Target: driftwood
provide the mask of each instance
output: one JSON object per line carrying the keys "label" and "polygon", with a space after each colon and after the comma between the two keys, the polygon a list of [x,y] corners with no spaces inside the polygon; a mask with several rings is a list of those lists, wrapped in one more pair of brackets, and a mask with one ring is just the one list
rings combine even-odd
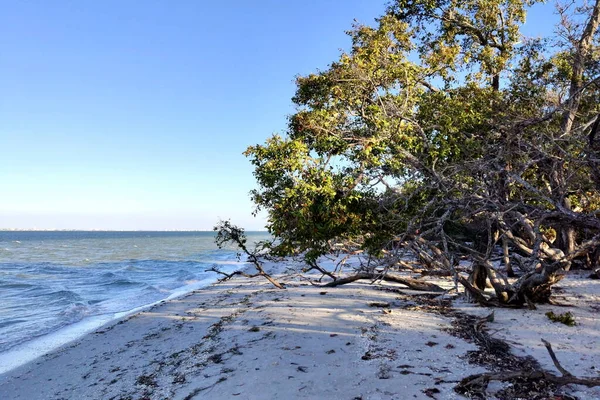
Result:
{"label": "driftwood", "polygon": [[453,334],[459,337],[473,340],[480,350],[469,353],[469,360],[496,371],[471,375],[461,380],[454,388],[456,392],[471,398],[487,399],[490,394],[486,392],[490,382],[494,381],[512,383],[494,395],[499,398],[530,398],[534,392],[538,396],[543,396],[555,391],[557,387],[572,384],[584,385],[589,387],[600,386],[600,377],[576,377],[564,368],[560,363],[549,342],[541,339],[561,376],[543,369],[537,361],[529,357],[519,357],[510,353],[510,347],[504,340],[493,338],[486,330],[486,323],[494,321],[494,312],[483,318],[475,318],[459,313],[454,315],[459,317],[456,322],[460,321],[464,322],[455,325]]}
{"label": "driftwood", "polygon": [[600,378],[578,378],[574,376],[558,376],[546,371],[535,370],[533,371],[518,371],[506,372],[488,373],[472,375],[464,379],[459,383],[458,387],[468,390],[472,387],[482,388],[486,388],[490,381],[495,381],[506,382],[516,380],[537,380],[542,379],[557,385],[562,386],[570,384],[577,384],[591,387],[600,386]]}
{"label": "driftwood", "polygon": [[[240,275],[250,277],[262,276],[279,289],[285,289],[284,285],[280,283],[263,270],[258,254],[260,253],[259,246],[255,244],[255,249],[251,251],[246,245],[247,239],[244,230],[232,224],[228,221],[221,221],[213,228],[217,233],[215,239],[216,245],[221,249],[227,244],[232,243],[238,247],[241,251],[247,255],[248,259],[247,261],[253,264],[257,272],[256,274],[252,275],[243,273],[242,271],[237,271],[231,274],[227,274],[214,267],[208,270],[225,276],[224,280],[229,279],[235,275]],[[262,242],[263,248],[269,244]],[[242,255],[238,253],[238,259]]]}
{"label": "driftwood", "polygon": [[363,273],[359,273],[346,277],[337,279],[324,285],[320,285],[323,287],[334,287],[354,282],[362,279],[375,281],[376,280],[383,280],[402,284],[413,290],[437,292],[445,292],[445,290],[439,286],[434,284],[414,279],[403,277],[393,274],[386,273],[388,274],[369,273],[365,272]]}
{"label": "driftwood", "polygon": [[559,386],[571,384],[576,384],[591,387],[600,386],[600,378],[594,377],[580,378],[570,375],[559,376],[547,371],[539,370],[531,371],[515,371],[491,373],[475,374],[461,380],[457,388],[462,389],[467,391],[471,388],[485,389],[491,381],[509,382],[515,380],[538,380],[542,379]]}
{"label": "driftwood", "polygon": [[552,348],[550,343],[542,338],[541,340],[544,344],[556,368],[560,371],[563,376],[573,376],[572,374],[562,367],[557,358]]}
{"label": "driftwood", "polygon": [[223,282],[232,278],[239,275],[247,278],[262,277],[266,279],[272,284],[279,289],[285,289],[284,285],[275,280],[260,267],[260,271],[255,274],[249,274],[239,270],[228,274],[224,272],[213,266],[214,267],[204,270],[207,272],[214,272],[220,275],[223,275],[223,278],[219,279],[218,282]]}
{"label": "driftwood", "polygon": [[[556,368],[562,375],[557,375],[545,370],[540,367],[513,371],[507,371],[484,373],[471,375],[461,380],[454,390],[460,393],[476,393],[480,395],[484,395],[488,385],[491,381],[508,382],[519,382],[520,385],[524,382],[533,382],[542,380],[557,386],[562,386],[570,384],[576,384],[591,387],[600,386],[600,377],[586,377],[580,378],[575,376],[565,369],[560,363],[554,352],[550,343],[542,338],[541,340],[544,344]],[[476,331],[483,328],[486,319],[481,319],[477,324]]]}

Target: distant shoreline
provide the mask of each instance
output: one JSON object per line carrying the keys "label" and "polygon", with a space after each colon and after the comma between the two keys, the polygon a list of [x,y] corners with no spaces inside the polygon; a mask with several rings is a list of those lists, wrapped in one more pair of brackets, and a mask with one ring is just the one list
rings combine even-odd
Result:
{"label": "distant shoreline", "polygon": [[[95,229],[36,229],[30,228],[26,229],[10,228],[0,228],[0,232],[197,232],[202,233],[209,232],[213,232],[213,230],[117,230]],[[251,232],[268,233],[268,230],[246,230],[246,232]]]}

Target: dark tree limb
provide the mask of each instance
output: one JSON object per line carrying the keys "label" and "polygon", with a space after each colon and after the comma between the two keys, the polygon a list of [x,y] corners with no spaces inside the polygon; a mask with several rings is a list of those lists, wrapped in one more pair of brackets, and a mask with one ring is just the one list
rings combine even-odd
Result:
{"label": "dark tree limb", "polygon": [[583,80],[585,69],[585,64],[590,56],[590,49],[592,48],[594,36],[600,24],[600,2],[596,1],[579,41],[575,50],[574,58],[572,67],[571,82],[569,90],[569,101],[562,117],[561,126],[562,131],[566,134],[570,133],[572,127],[578,110],[582,95],[580,90],[583,86]]}
{"label": "dark tree limb", "polygon": [[488,306],[492,305],[488,298],[484,295],[482,290],[474,286],[465,278],[459,275],[458,280],[464,287],[466,291],[471,297],[473,299],[478,303],[483,306]]}
{"label": "dark tree limb", "polygon": [[600,378],[580,378],[572,376],[558,376],[548,372],[537,370],[531,371],[517,371],[490,373],[476,374],[465,378],[458,384],[456,389],[463,391],[469,391],[471,387],[479,389],[482,387],[487,387],[490,381],[495,381],[506,382],[518,379],[527,380],[537,380],[542,379],[560,386],[571,384],[577,384],[591,387],[600,386]]}
{"label": "dark tree limb", "polygon": [[284,285],[280,283],[275,280],[268,274],[263,271],[259,271],[258,273],[254,274],[249,274],[244,272],[240,270],[235,271],[229,274],[222,271],[213,266],[214,267],[204,270],[207,272],[214,272],[220,275],[225,276],[217,281],[222,282],[231,279],[235,276],[242,276],[246,278],[264,277],[266,279],[275,286],[280,289],[285,289]]}
{"label": "dark tree limb", "polygon": [[272,284],[279,289],[285,289],[284,285],[280,283],[273,278],[267,273],[263,269],[261,264],[255,254],[249,254],[249,260],[253,263],[255,267],[258,272],[257,275],[264,277],[266,279]]}
{"label": "dark tree limb", "polygon": [[547,371],[541,369],[524,370],[475,374],[462,379],[455,389],[458,393],[465,393],[473,391],[484,392],[491,381],[509,382],[517,380],[522,381],[526,381],[545,380],[558,386],[562,386],[570,384],[576,384],[591,387],[600,386],[600,377],[586,377],[580,378],[573,375],[562,367],[553,351],[550,343],[543,339],[541,339],[549,353],[557,369],[561,372],[562,376],[559,376]]}
{"label": "dark tree limb", "polygon": [[354,282],[362,279],[375,281],[376,280],[383,280],[402,284],[413,290],[437,292],[445,292],[445,290],[439,286],[431,283],[421,281],[414,279],[402,277],[394,274],[389,274],[367,273],[365,272],[342,278],[339,278],[320,287],[334,287]]}
{"label": "dark tree limb", "polygon": [[249,274],[244,272],[240,270],[235,271],[231,273],[227,273],[213,266],[213,267],[210,268],[205,270],[205,272],[214,272],[218,274],[223,276],[223,278],[217,280],[220,282],[223,282],[233,278],[233,277],[238,276],[242,276],[246,278],[252,278],[256,277],[261,276],[259,273],[253,274]]}
{"label": "dark tree limb", "polygon": [[308,263],[308,268],[304,268],[301,272],[306,273],[312,270],[316,270],[320,272],[323,276],[327,276],[334,280],[334,282],[337,278],[334,274],[326,270],[313,261]]}
{"label": "dark tree limb", "polygon": [[[244,230],[234,225],[229,221],[221,221],[213,228],[217,233],[215,238],[215,242],[219,248],[222,248],[225,244],[232,243],[244,252],[248,257],[248,261],[252,263],[257,271],[256,276],[261,276],[268,280],[272,284],[279,289],[285,289],[284,285],[280,283],[265,272],[257,255],[258,250],[250,251],[246,245],[247,239]],[[236,275],[242,275],[241,272]],[[239,259],[240,254],[238,254]]]}
{"label": "dark tree limb", "polygon": [[572,377],[573,375],[568,371],[562,367],[555,354],[550,343],[549,342],[542,338],[541,340],[544,344],[556,368],[560,371],[563,376],[567,376]]}

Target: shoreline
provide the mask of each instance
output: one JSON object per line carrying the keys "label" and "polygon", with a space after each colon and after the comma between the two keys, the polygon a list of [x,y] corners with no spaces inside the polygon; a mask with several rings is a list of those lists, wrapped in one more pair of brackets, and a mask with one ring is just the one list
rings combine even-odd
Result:
{"label": "shoreline", "polygon": [[[236,278],[191,292],[176,299],[165,301],[105,326],[50,353],[0,376],[4,399],[80,398],[95,399],[267,399],[271,398],[392,399],[417,398],[457,399],[464,398],[453,391],[457,381],[471,374],[486,372],[484,367],[467,363],[466,356],[477,347],[446,332],[452,323],[451,318],[418,309],[403,293],[411,294],[404,286],[393,284],[373,285],[354,283],[334,288],[318,288],[287,276],[288,290],[275,289],[262,278]],[[545,368],[552,369],[552,362],[537,343],[540,332],[553,343],[562,364],[576,375],[588,375],[600,361],[597,346],[599,323],[580,306],[577,315],[580,324],[574,328],[557,326],[544,320],[543,311],[496,310],[496,321],[490,325],[495,335],[509,342],[516,352],[535,356]],[[583,281],[574,280],[568,286],[568,301],[597,301],[597,293],[588,299],[581,299]],[[454,308],[473,315],[483,315],[491,310],[458,301]],[[599,388],[569,388],[584,398],[600,398]],[[283,272],[284,264],[270,265],[270,272]],[[563,342],[557,341],[566,335],[571,336]]]}
{"label": "shoreline", "polygon": [[[168,301],[174,300],[217,283],[218,276],[208,278],[174,289],[170,295],[162,299],[127,310],[112,313],[100,314],[86,317],[79,321],[61,327],[56,330],[38,336],[24,342],[19,343],[0,353],[0,376],[28,363],[33,362],[47,354],[57,351],[73,342],[78,340],[95,331],[107,326],[118,323],[122,320],[130,316],[144,311]],[[244,270],[248,269],[247,265]]]}

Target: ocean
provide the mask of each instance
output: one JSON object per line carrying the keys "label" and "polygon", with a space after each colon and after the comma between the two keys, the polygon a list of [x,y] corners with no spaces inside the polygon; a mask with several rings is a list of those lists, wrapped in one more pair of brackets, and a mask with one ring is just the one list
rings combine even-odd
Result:
{"label": "ocean", "polygon": [[[159,301],[176,297],[215,282],[217,278],[216,273],[204,271],[215,265],[228,272],[245,267],[244,258],[238,262],[235,248],[218,249],[214,243],[214,232],[143,232],[59,231],[54,232],[0,231],[0,372],[32,359],[104,324]],[[268,239],[266,232],[247,232],[249,242]]]}

